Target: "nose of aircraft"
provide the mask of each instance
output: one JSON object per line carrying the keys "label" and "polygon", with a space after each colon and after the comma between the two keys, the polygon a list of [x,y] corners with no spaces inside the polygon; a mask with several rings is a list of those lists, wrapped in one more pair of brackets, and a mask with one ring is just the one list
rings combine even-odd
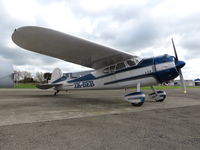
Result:
{"label": "nose of aircraft", "polygon": [[185,66],[185,62],[184,61],[180,61],[178,60],[176,61],[175,62],[176,68],[179,69],[180,69]]}

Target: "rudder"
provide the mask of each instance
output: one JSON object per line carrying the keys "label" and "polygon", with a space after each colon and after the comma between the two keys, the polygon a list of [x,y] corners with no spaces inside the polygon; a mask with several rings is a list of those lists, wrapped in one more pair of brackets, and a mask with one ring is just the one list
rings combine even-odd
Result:
{"label": "rudder", "polygon": [[61,70],[62,69],[56,68],[55,68],[52,73],[51,79],[50,82],[51,83],[60,78],[64,75],[63,74]]}

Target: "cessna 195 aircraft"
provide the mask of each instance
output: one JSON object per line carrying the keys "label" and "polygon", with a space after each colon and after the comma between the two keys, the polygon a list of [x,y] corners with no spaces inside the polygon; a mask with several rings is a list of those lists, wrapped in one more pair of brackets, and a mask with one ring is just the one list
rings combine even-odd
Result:
{"label": "cessna 195 aircraft", "polygon": [[12,35],[12,40],[19,46],[25,49],[64,60],[73,63],[94,69],[94,71],[80,72],[79,76],[74,77],[72,73],[64,74],[57,67],[53,72],[49,83],[37,85],[38,88],[43,89],[48,89],[53,87],[55,91],[55,96],[60,91],[76,90],[109,89],[124,89],[136,87],[137,91],[125,95],[124,99],[129,102],[134,106],[141,106],[145,100],[145,94],[141,90],[141,86],[150,86],[154,92],[149,95],[158,102],[164,101],[166,97],[165,91],[156,91],[153,86],[159,84],[167,82],[174,79],[179,75],[186,93],[186,89],[181,69],[185,64],[185,62],[179,60],[177,54],[173,40],[172,40],[175,56],[176,57],[165,54],[161,56],[148,58],[142,58],[111,48],[70,35],[53,30],[41,27],[30,26],[27,26],[16,29]]}

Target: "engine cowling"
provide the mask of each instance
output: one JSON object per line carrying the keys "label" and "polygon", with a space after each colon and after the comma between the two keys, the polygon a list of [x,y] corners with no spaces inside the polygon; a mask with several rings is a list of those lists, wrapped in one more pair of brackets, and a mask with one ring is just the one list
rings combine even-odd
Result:
{"label": "engine cowling", "polygon": [[159,82],[161,83],[169,81],[174,79],[179,75],[179,71],[178,73],[174,60],[174,57],[172,56],[170,56],[166,54],[165,55],[156,57],[155,56],[154,61],[156,72],[156,76]]}

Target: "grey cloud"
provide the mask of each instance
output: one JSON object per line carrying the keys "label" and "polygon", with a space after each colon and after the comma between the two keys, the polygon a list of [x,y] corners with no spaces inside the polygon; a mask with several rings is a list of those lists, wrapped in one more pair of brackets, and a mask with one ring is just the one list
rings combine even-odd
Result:
{"label": "grey cloud", "polygon": [[14,64],[15,65],[41,65],[41,64],[45,65],[49,65],[53,64],[59,60],[48,56],[43,56],[45,55],[38,54],[31,52],[25,50],[6,47],[0,46],[0,55],[4,58],[8,60]]}
{"label": "grey cloud", "polygon": [[[199,53],[200,46],[199,42],[200,32],[200,26],[199,22],[200,18],[200,14],[193,15],[183,18],[172,17],[170,18],[166,17],[166,18],[155,17],[150,15],[146,12],[142,17],[131,19],[135,21],[131,22],[130,20],[124,21],[118,30],[113,30],[109,28],[109,23],[103,21],[96,24],[100,24],[94,28],[94,33],[99,35],[94,37],[97,39],[103,39],[109,43],[113,46],[126,51],[142,49],[156,45],[159,45],[159,40],[164,39],[172,37],[174,35],[182,38],[181,39],[180,46],[187,50],[188,54],[184,57],[191,59],[199,55],[194,55]],[[128,22],[130,22],[127,26],[123,27],[123,23],[124,24]],[[110,22],[117,20],[110,19]]]}
{"label": "grey cloud", "polygon": [[86,17],[92,18],[94,21],[97,17],[98,19],[101,17],[111,17],[116,21],[120,21],[118,22],[124,21],[128,21],[128,20],[140,17],[142,13],[148,12],[148,8],[149,9],[156,6],[162,2],[161,0],[152,0],[143,5],[124,4],[122,4],[119,6],[113,5],[108,8],[104,8],[103,10],[99,11],[94,11],[88,10],[82,7],[80,3],[80,0],[65,0],[66,4],[66,7],[70,8],[74,15],[81,18]]}
{"label": "grey cloud", "polygon": [[[12,34],[15,28],[22,26],[27,25],[26,23],[21,21],[17,20],[11,16],[9,14],[4,8],[2,4],[1,6],[0,4],[0,11],[1,9],[0,18],[0,31],[1,35],[0,46],[0,56],[7,60],[15,65],[33,65],[46,64],[50,65],[58,61],[58,59],[38,54],[24,50],[20,48],[11,48],[7,46],[8,41],[12,42],[11,37]],[[41,22],[39,19],[38,22]]]}
{"label": "grey cloud", "polygon": [[[158,37],[162,36],[162,25],[157,24],[159,22],[149,14],[149,6],[154,7],[160,3],[160,1],[156,0],[150,2],[144,6],[122,5],[119,7],[113,6],[106,9],[100,12],[91,13],[81,7],[77,0],[76,3],[72,3],[71,8],[72,12],[74,12],[75,16],[79,16],[80,18],[89,17],[93,22],[95,24],[93,30],[93,35],[83,34],[83,36],[94,41],[105,41],[105,44],[111,44],[107,46],[109,46],[127,51],[135,49],[140,49],[145,48],[152,45]],[[113,29],[109,25],[113,23],[116,23],[120,25],[119,29]]]}
{"label": "grey cloud", "polygon": [[185,40],[184,41],[181,46],[185,49],[187,50],[186,54],[184,58],[186,60],[197,58],[199,58],[200,52],[200,42],[199,38],[196,37],[194,38],[191,37],[191,39]]}
{"label": "grey cloud", "polygon": [[159,29],[153,21],[143,21],[138,24],[138,25],[134,27],[130,27],[130,29],[125,31],[126,32],[122,32],[122,35],[119,35],[117,41],[116,39],[115,44],[119,44],[124,47],[128,50],[134,49],[138,49],[145,48],[152,45],[154,41],[159,35]]}
{"label": "grey cloud", "polygon": [[[107,46],[108,46],[127,51],[132,52],[135,50],[139,51],[146,48],[156,46],[154,45],[159,45],[159,41],[173,35],[181,38],[179,45],[187,51],[185,58],[190,59],[198,57],[199,53],[200,46],[199,42],[200,32],[200,26],[199,22],[200,18],[200,13],[196,13],[189,16],[183,18],[179,18],[175,16],[168,17],[162,16],[154,16],[150,11],[164,1],[158,0],[150,0],[147,4],[143,5],[134,5],[136,6],[128,5],[121,5],[120,7],[112,6],[102,11],[92,12],[81,7],[79,0],[65,0],[66,7],[70,9],[75,17],[78,19],[82,19],[87,18],[91,21],[92,25],[92,33],[87,33],[83,30],[80,34],[79,33],[80,37],[86,38],[92,41],[99,42]],[[21,26],[27,25],[26,22],[21,22],[11,17],[0,4],[0,31],[1,35],[0,46],[0,56],[13,62],[13,64],[18,65],[28,64],[33,65],[45,65],[47,69],[51,64],[55,64],[58,60],[53,58],[30,52],[23,50],[19,48],[14,49],[6,47],[5,44],[10,37],[14,29]],[[44,20],[42,13],[40,16],[36,16],[35,21],[36,25],[47,27],[49,26]],[[46,5],[58,2],[57,0],[43,1],[36,0],[42,5]],[[112,22],[120,25],[118,29],[111,27]],[[146,53],[152,56],[152,53],[145,52],[141,51],[142,56]],[[61,2],[62,0],[58,1]]]}
{"label": "grey cloud", "polygon": [[90,38],[88,39],[92,39],[97,41],[103,39],[105,42],[105,44],[110,44],[106,46],[108,46],[127,51],[142,49],[143,49],[149,46],[152,46],[157,39],[161,36],[162,36],[162,26],[159,26],[155,20],[145,19],[147,20],[140,20],[136,21],[132,20],[122,23],[118,29],[114,29],[110,27],[106,20],[101,21],[97,23],[96,27],[94,29],[94,34],[92,35],[87,35],[85,36]]}
{"label": "grey cloud", "polygon": [[36,0],[37,2],[43,5],[52,4],[53,3],[57,3],[65,0]]}
{"label": "grey cloud", "polygon": [[200,38],[199,40],[200,34],[200,26],[199,22],[200,18],[200,12],[186,17],[177,22],[177,27],[176,29],[178,33],[181,37],[180,44],[180,46],[186,50],[187,50],[187,52],[185,56],[185,59],[191,59],[199,57],[200,51]]}

